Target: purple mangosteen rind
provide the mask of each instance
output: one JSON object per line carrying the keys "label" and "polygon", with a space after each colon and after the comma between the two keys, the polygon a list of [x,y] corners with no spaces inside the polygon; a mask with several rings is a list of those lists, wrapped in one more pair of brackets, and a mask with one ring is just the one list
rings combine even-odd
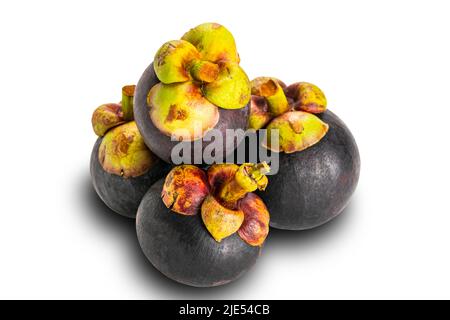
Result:
{"label": "purple mangosteen rind", "polygon": [[90,170],[93,186],[100,199],[113,211],[123,216],[130,218],[135,218],[140,203],[143,197],[150,187],[157,181],[166,175],[170,170],[171,166],[160,159],[155,159],[150,168],[145,172],[139,176],[126,178],[117,174],[106,171],[103,167],[99,160],[99,149],[104,138],[98,138],[92,150],[90,161]]}
{"label": "purple mangosteen rind", "polygon": [[183,284],[196,287],[211,287],[223,285],[236,280],[245,274],[249,269],[253,267],[261,253],[261,246],[252,246],[243,241],[239,234],[235,233],[223,239],[219,242],[212,237],[205,226],[201,214],[189,215],[178,214],[167,208],[161,199],[161,192],[165,182],[162,178],[150,188],[144,197],[139,207],[136,222],[137,235],[142,251],[155,268],[169,278]]}
{"label": "purple mangosteen rind", "polygon": [[332,112],[328,110],[317,116],[329,126],[328,132],[317,144],[299,152],[289,153],[279,152],[279,173],[269,176],[269,183],[265,192],[258,193],[266,205],[270,213],[270,226],[277,229],[294,230],[302,230],[311,229],[322,225],[336,217],[346,208],[357,186],[360,173],[360,157],[356,141],[345,123]]}
{"label": "purple mangosteen rind", "polygon": [[[150,116],[147,100],[148,94],[152,87],[161,82],[157,77],[152,63],[146,69],[137,83],[134,100],[134,117],[140,132],[143,137],[146,144],[153,153],[163,160],[169,163],[173,163],[171,156],[172,150],[180,141],[172,141],[171,137],[161,132],[153,123]],[[219,114],[219,119],[213,129],[219,130],[223,138],[223,142],[222,146],[218,148],[218,152],[223,154],[224,160],[228,154],[233,153],[238,144],[241,142],[241,137],[233,137],[233,139],[226,139],[226,130],[229,129],[235,130],[240,129],[246,131],[248,124],[248,120],[250,113],[250,101],[245,107],[238,109],[228,109],[218,108]],[[206,133],[201,142],[202,146],[202,152],[211,142],[204,139],[209,135]],[[195,141],[185,142],[186,143],[191,143],[191,155],[190,159],[194,159],[194,155],[195,151],[194,147]]]}

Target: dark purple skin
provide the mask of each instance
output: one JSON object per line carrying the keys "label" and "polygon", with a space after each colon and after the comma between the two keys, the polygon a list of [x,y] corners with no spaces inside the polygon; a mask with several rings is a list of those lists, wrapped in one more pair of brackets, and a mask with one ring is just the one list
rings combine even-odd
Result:
{"label": "dark purple skin", "polygon": [[171,169],[170,165],[160,160],[157,161],[151,169],[141,176],[133,178],[124,178],[117,175],[106,172],[101,165],[98,159],[98,151],[103,138],[98,138],[95,144],[91,155],[90,166],[91,176],[94,188],[101,199],[109,208],[119,214],[129,218],[135,218],[138,207],[143,197],[150,187],[158,180],[166,175]]}
{"label": "dark purple skin", "polygon": [[136,222],[137,235],[141,247],[145,255],[155,268],[171,279],[186,285],[198,287],[212,287],[226,284],[239,278],[254,265],[260,254],[261,248],[248,245],[236,233],[217,243],[204,226],[200,213],[193,216],[186,216],[176,213],[165,207],[161,199],[161,192],[164,182],[162,179],[153,185],[143,199],[139,207]]}
{"label": "dark purple skin", "polygon": [[[170,137],[160,132],[154,125],[151,120],[149,112],[149,107],[147,103],[147,96],[151,88],[155,85],[160,82],[155,73],[152,63],[144,72],[139,81],[136,87],[134,102],[134,117],[140,132],[143,137],[146,144],[153,153],[166,162],[171,163],[171,152],[173,147],[179,143],[178,141],[171,141]],[[226,129],[241,129],[245,131],[247,126],[250,108],[248,103],[244,108],[231,110],[219,108],[219,112],[220,118],[214,129],[220,129],[223,139],[223,146],[216,151],[224,153],[224,159],[227,154],[226,150],[230,150],[232,154],[241,139],[225,139],[225,133]],[[190,157],[192,161],[189,163],[194,164],[194,143],[191,141],[191,149],[192,153]],[[209,145],[212,141],[202,141],[202,154],[205,147]]]}
{"label": "dark purple skin", "polygon": [[315,145],[305,150],[289,154],[280,153],[280,165],[278,174],[269,176],[269,183],[267,189],[259,194],[264,201],[270,213],[270,227],[289,230],[303,230],[317,227],[329,221],[339,215],[347,205],[357,185],[360,172],[360,157],[356,143],[351,133],[345,124],[331,111],[326,111],[325,113],[317,116],[329,125],[329,130],[323,139]]}

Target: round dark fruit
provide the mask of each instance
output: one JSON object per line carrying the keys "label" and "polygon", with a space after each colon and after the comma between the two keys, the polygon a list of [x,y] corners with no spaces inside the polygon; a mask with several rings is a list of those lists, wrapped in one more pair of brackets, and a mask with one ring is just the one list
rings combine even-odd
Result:
{"label": "round dark fruit", "polygon": [[[209,164],[223,161],[228,154],[232,154],[243,135],[234,135],[236,129],[246,130],[249,116],[249,103],[251,95],[250,80],[239,65],[239,58],[233,36],[225,27],[214,23],[205,23],[190,30],[179,40],[174,40],[164,43],[155,55],[153,63],[145,70],[137,85],[134,103],[134,113],[135,119],[147,145],[157,156],[169,163]],[[228,128],[231,135],[225,133]],[[180,141],[184,142],[180,149]]]}
{"label": "round dark fruit", "polygon": [[261,246],[252,246],[243,241],[237,233],[231,235],[218,242],[209,234],[203,222],[200,214],[192,215],[184,215],[176,213],[167,208],[161,200],[161,192],[165,180],[161,180],[152,186],[143,199],[139,207],[136,222],[137,235],[141,247],[145,255],[155,268],[171,279],[184,284],[197,287],[209,287],[223,285],[239,278],[254,265],[261,251]]}
{"label": "round dark fruit", "polygon": [[[131,218],[135,218],[138,207],[143,197],[153,183],[168,173],[170,169],[170,165],[157,158],[148,150],[141,150],[133,153],[125,149],[136,147],[133,143],[129,144],[131,135],[129,135],[129,131],[124,132],[123,126],[135,127],[134,121],[112,129],[106,133],[105,137],[98,138],[91,153],[90,166],[92,181],[95,190],[104,203],[112,210],[124,216]],[[104,153],[110,153],[109,148],[115,148],[120,151],[115,158]],[[114,136],[117,131],[116,138],[111,142],[103,140]],[[129,162],[124,161],[127,151],[129,154]],[[125,136],[128,139],[120,139]],[[136,128],[135,132],[138,133]]]}
{"label": "round dark fruit", "polygon": [[266,205],[271,215],[270,226],[275,228],[291,230],[302,230],[317,227],[331,220],[341,213],[348,203],[357,185],[360,171],[360,158],[356,142],[347,126],[331,111],[326,111],[325,113],[317,115],[324,123],[328,124],[329,128],[325,136],[313,146],[299,152],[287,153],[283,152],[279,153],[279,171],[277,175],[268,176],[269,184],[265,192],[260,194]]}
{"label": "round dark fruit", "polygon": [[[171,137],[161,132],[153,123],[150,117],[149,108],[147,101],[147,97],[148,93],[153,86],[159,83],[154,70],[152,63],[144,72],[137,85],[136,90],[134,106],[134,111],[135,119],[147,145],[158,157],[169,163],[172,163],[171,156],[172,150],[180,141],[171,141]],[[244,107],[239,109],[226,109],[218,108],[219,118],[217,124],[212,128],[219,130],[223,138],[223,142],[221,146],[215,150],[216,152],[223,155],[223,160],[228,155],[227,150],[231,150],[230,154],[234,151],[237,145],[241,140],[236,137],[230,139],[226,139],[226,129],[237,129],[246,130],[249,113],[249,104]],[[194,145],[195,141],[191,141],[190,144],[191,156],[190,154],[191,163],[194,163],[195,149]],[[203,153],[205,149],[211,142],[204,139],[201,143],[201,152]],[[208,137],[208,132],[205,137]]]}

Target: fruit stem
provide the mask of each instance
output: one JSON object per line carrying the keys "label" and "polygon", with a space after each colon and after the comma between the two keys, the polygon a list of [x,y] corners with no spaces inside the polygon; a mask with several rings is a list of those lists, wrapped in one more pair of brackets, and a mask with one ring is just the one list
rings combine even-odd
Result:
{"label": "fruit stem", "polygon": [[267,101],[269,106],[269,110],[272,115],[275,116],[281,115],[289,110],[289,105],[286,97],[282,89],[283,88],[279,88],[274,95],[267,97],[266,98]]}
{"label": "fruit stem", "polygon": [[217,79],[219,72],[219,67],[217,64],[207,61],[198,60],[194,60],[190,65],[189,67],[190,73],[193,78],[198,81],[209,83],[214,81]]}
{"label": "fruit stem", "polygon": [[237,206],[237,202],[241,199],[245,197],[247,193],[255,191],[257,189],[264,190],[268,181],[266,175],[270,170],[270,168],[265,161],[259,164],[255,164],[245,163],[240,166],[235,175],[234,178],[222,185],[217,194],[218,199],[226,206],[233,209]]}
{"label": "fruit stem", "polygon": [[284,113],[288,111],[290,107],[286,96],[281,86],[276,79],[265,77],[260,77],[252,80],[252,94],[266,98],[269,108],[269,112],[275,117]]}
{"label": "fruit stem", "polygon": [[123,116],[125,121],[131,121],[134,119],[133,110],[133,102],[135,89],[136,85],[127,85],[122,88],[122,101],[121,101]]}

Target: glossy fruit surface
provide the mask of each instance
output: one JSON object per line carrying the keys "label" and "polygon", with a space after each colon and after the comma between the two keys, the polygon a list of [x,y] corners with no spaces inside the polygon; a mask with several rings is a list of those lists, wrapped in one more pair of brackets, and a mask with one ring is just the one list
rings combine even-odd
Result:
{"label": "glossy fruit surface", "polygon": [[360,171],[360,158],[356,143],[351,133],[345,124],[330,110],[317,116],[323,121],[329,125],[329,131],[317,144],[305,150],[288,154],[279,152],[280,159],[279,172],[275,175],[268,176],[269,182],[267,189],[260,194],[270,213],[270,226],[275,228],[291,230],[301,230],[313,228],[321,225],[339,215],[346,206],[357,185]]}
{"label": "glossy fruit surface", "polygon": [[160,160],[155,161],[147,172],[137,177],[131,177],[127,178],[105,171],[99,160],[99,149],[103,138],[98,138],[91,153],[90,168],[93,186],[99,196],[106,205],[114,211],[124,216],[131,218],[135,217],[139,205],[143,197],[153,183],[167,174],[170,169],[170,165]]}
{"label": "glossy fruit surface", "polygon": [[183,215],[175,213],[165,206],[161,198],[161,191],[165,180],[160,180],[152,186],[143,199],[139,207],[136,222],[136,227],[138,239],[143,252],[155,268],[171,279],[187,285],[199,287],[209,287],[222,285],[235,280],[241,276],[253,266],[260,254],[261,247],[249,245],[242,240],[238,234],[234,234],[218,242],[211,236],[205,227],[200,214],[192,215]]}

